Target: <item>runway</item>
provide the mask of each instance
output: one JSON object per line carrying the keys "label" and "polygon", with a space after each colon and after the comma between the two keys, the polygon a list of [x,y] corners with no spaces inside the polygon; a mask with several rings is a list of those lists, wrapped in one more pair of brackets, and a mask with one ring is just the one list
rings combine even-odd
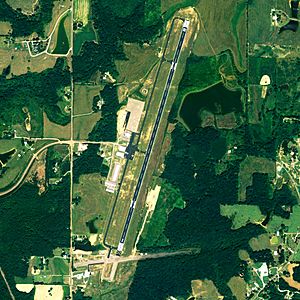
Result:
{"label": "runway", "polygon": [[189,21],[185,20],[182,29],[180,38],[178,42],[172,63],[170,69],[167,81],[164,90],[160,105],[154,126],[146,152],[142,167],[134,194],[131,203],[126,220],[122,233],[121,238],[117,250],[119,255],[122,253],[131,220],[139,193],[141,187],[151,154],[158,129],[168,96],[169,91],[176,69],[178,61],[181,51],[183,43],[189,23]]}

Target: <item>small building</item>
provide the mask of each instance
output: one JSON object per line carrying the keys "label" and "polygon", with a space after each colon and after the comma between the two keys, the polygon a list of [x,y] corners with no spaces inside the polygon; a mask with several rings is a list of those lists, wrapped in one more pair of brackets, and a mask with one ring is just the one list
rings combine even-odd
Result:
{"label": "small building", "polygon": [[130,131],[131,132],[135,132],[135,133],[139,132],[139,126],[142,115],[144,108],[145,103],[142,101],[131,98],[128,98],[128,101],[126,109],[127,113],[128,114],[126,120],[127,118],[126,130]]}
{"label": "small building", "polygon": [[114,192],[117,186],[118,182],[119,175],[121,170],[121,164],[117,162],[114,165],[113,169],[110,175],[109,176],[108,180],[106,180],[105,184],[106,188],[106,192],[107,191],[111,193],[115,193]]}

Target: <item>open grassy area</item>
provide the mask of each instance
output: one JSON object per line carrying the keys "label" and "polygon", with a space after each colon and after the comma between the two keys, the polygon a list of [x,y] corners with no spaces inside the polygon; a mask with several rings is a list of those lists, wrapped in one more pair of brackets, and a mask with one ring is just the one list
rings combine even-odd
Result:
{"label": "open grassy area", "polygon": [[75,117],[73,120],[74,124],[73,131],[74,139],[81,140],[87,140],[90,132],[91,132],[95,125],[100,119],[101,118],[101,114],[102,113],[96,112],[91,114]]}
{"label": "open grassy area", "polygon": [[228,285],[231,290],[233,294],[236,298],[238,300],[246,300],[247,286],[247,285],[244,279],[238,276],[233,276],[228,283]]}
{"label": "open grassy area", "polygon": [[31,57],[27,49],[22,48],[18,49],[7,50],[7,56],[9,56],[9,62],[7,59],[7,63],[11,65],[11,69],[10,76],[14,75],[18,76],[19,75],[25,74],[30,71],[33,72],[41,72],[48,68],[53,68],[56,62],[56,58],[45,54],[35,57]]}
{"label": "open grassy area", "polygon": [[[211,1],[205,0],[200,2],[195,6],[199,14],[201,20],[199,33],[194,45],[193,52],[199,56],[211,56],[219,53],[230,48],[233,54],[235,64],[239,70],[245,70],[246,48],[245,37],[246,39],[246,6],[244,1],[228,1],[224,0],[220,1],[215,0]],[[218,7],[221,9],[211,9],[211,7]],[[218,24],[214,21],[218,19]]]}
{"label": "open grassy area", "polygon": [[120,74],[118,79],[122,82],[129,83],[133,81],[137,81],[143,79],[151,69],[155,63],[159,60],[157,53],[156,45],[146,46],[141,46],[137,44],[124,44],[124,51],[126,55],[127,60],[116,61],[117,70]]}
{"label": "open grassy area", "polygon": [[265,217],[261,212],[258,206],[250,205],[241,205],[238,204],[234,205],[220,205],[220,214],[225,217],[229,218],[232,222],[232,229],[238,229],[250,223],[254,223],[254,224],[262,222],[265,218]]}
{"label": "open grassy area", "polygon": [[181,195],[179,190],[173,187],[170,183],[162,182],[162,186],[156,206],[152,216],[150,215],[140,239],[138,246],[138,248],[142,250],[143,248],[160,246],[164,246],[168,245],[168,241],[166,237],[163,232],[167,222],[168,215],[174,208],[183,209],[185,205],[185,203]]}
{"label": "open grassy area", "polygon": [[84,114],[92,112],[93,104],[93,100],[95,96],[99,95],[100,91],[104,88],[100,85],[87,85],[75,84],[74,91],[74,115]]}
{"label": "open grassy area", "polygon": [[105,179],[98,174],[84,174],[80,176],[79,183],[74,185],[74,197],[80,196],[80,202],[76,205],[74,204],[72,208],[73,224],[73,234],[90,234],[89,229],[85,222],[87,222],[97,218],[94,224],[98,230],[98,234],[102,234],[105,228],[107,219],[109,216],[111,207],[113,200],[114,195],[105,191],[104,181]]}
{"label": "open grassy area", "polygon": [[29,14],[33,12],[34,4],[38,1],[32,0],[6,0],[7,3],[14,9],[21,9],[24,14]]}
{"label": "open grassy area", "polygon": [[285,219],[281,217],[274,215],[269,223],[267,227],[268,231],[272,233],[280,229],[282,224],[288,227],[287,232],[289,233],[293,233],[295,234],[299,232],[300,228],[300,205],[296,205],[292,207],[292,212],[289,219]]}
{"label": "open grassy area", "polygon": [[259,44],[263,43],[266,44],[270,43],[277,44],[290,45],[294,45],[299,44],[300,40],[299,34],[294,34],[294,32],[287,30],[279,34],[277,29],[271,26],[270,16],[271,9],[275,8],[284,10],[289,16],[291,10],[289,6],[288,1],[283,0],[277,1],[278,0],[260,1],[256,0],[251,2],[249,6],[248,19],[249,40],[251,49],[255,44]]}
{"label": "open grassy area", "polygon": [[8,22],[4,22],[0,21],[0,34],[3,35],[10,34],[8,33],[12,31],[12,29],[11,24]]}
{"label": "open grassy area", "polygon": [[51,122],[47,117],[47,116],[44,112],[43,117],[43,137],[50,138],[69,139],[70,139],[71,132],[70,130],[71,126],[70,123],[64,126]]}
{"label": "open grassy area", "polygon": [[70,46],[71,38],[71,28],[72,24],[71,17],[71,12],[69,11],[62,17],[61,17],[59,22],[56,26],[55,30],[52,34],[48,51],[49,53],[58,54],[66,54],[68,51]]}
{"label": "open grassy area", "polygon": [[[254,237],[249,240],[249,244],[252,250],[255,251],[260,251],[266,249],[270,249],[271,247],[269,235],[267,232],[256,237]],[[275,235],[274,237],[276,237]],[[276,248],[275,246],[274,248]]]}

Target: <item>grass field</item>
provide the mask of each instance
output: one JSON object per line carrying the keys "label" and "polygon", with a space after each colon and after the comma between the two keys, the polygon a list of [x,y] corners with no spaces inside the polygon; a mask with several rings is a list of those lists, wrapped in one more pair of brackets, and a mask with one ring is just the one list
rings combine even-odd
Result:
{"label": "grass field", "polygon": [[33,0],[6,0],[7,3],[14,9],[21,9],[23,13],[28,14],[32,13],[33,11],[33,4],[37,1]]}
{"label": "grass field", "polygon": [[74,55],[79,55],[80,53],[80,51],[83,45],[86,41],[96,41],[97,39],[96,34],[93,28],[92,23],[93,22],[89,22],[88,24],[78,31],[75,32],[74,38],[73,51]]}
{"label": "grass field", "polygon": [[168,241],[163,232],[166,225],[169,213],[175,208],[182,209],[185,207],[185,202],[181,196],[180,191],[174,188],[171,184],[166,182],[162,182],[162,186],[154,212],[146,224],[140,240],[139,247],[149,247],[164,246],[168,245]]}
{"label": "grass field", "polygon": [[[269,235],[267,232],[256,237],[254,237],[249,240],[249,244],[253,251],[258,251],[266,249],[270,249],[271,247]],[[276,248],[275,246],[274,248]]]}
{"label": "grass field", "polygon": [[9,33],[12,29],[11,24],[8,22],[6,22],[0,21],[0,33],[1,35],[5,35]]}
{"label": "grass field", "polygon": [[35,57],[30,57],[28,50],[24,49],[21,50],[14,50],[10,52],[10,55],[14,57],[13,58],[10,62],[11,66],[11,74],[18,76],[19,75],[26,74],[28,71],[33,72],[40,72],[48,68],[53,68],[56,62],[56,58],[54,57],[49,56],[45,54]]}
{"label": "grass field", "polygon": [[120,74],[118,79],[122,82],[128,83],[140,80],[144,78],[154,65],[158,61],[157,50],[154,46],[145,46],[141,47],[140,45],[136,44],[124,44],[124,51],[128,59],[126,60],[116,61],[117,70]]}
{"label": "grass field", "polygon": [[73,17],[75,21],[79,21],[83,23],[83,26],[87,25],[89,20],[90,2],[90,0],[74,0],[74,17]]}
{"label": "grass field", "polygon": [[275,175],[275,162],[272,161],[266,158],[260,157],[249,156],[244,159],[244,161],[240,164],[239,179],[239,200],[241,201],[245,201],[246,199],[246,188],[252,185],[253,176],[253,173],[268,173],[269,175],[270,181]]}
{"label": "grass field", "polygon": [[82,116],[75,117],[73,120],[74,124],[73,131],[74,139],[82,140],[87,139],[89,134],[92,130],[96,123],[100,120],[101,116],[100,112],[96,112],[91,114]]}
{"label": "grass field", "polygon": [[78,205],[73,205],[72,209],[73,225],[73,234],[89,234],[89,230],[85,223],[95,218],[99,218],[94,223],[98,230],[98,234],[102,234],[106,225],[107,217],[108,219],[114,195],[105,191],[104,182],[100,182],[106,180],[99,175],[101,174],[85,174],[80,176],[80,180],[79,184],[74,184],[74,197],[78,196],[82,198],[81,199]]}
{"label": "grass field", "polygon": [[233,294],[236,298],[238,300],[246,300],[247,289],[247,285],[244,279],[238,276],[234,276],[236,277],[232,277],[228,283],[228,285],[231,290]]}
{"label": "grass field", "polygon": [[85,85],[75,84],[74,91],[74,115],[83,114],[89,113],[92,112],[93,102],[93,98],[98,95],[103,88],[103,86],[99,85]]}
{"label": "grass field", "polygon": [[252,2],[249,6],[249,10],[248,14],[249,26],[248,25],[249,32],[249,37],[250,47],[254,47],[254,44],[258,44],[262,43],[266,44],[270,43],[275,44],[294,45],[299,44],[300,40],[300,34],[295,34],[289,30],[285,31],[278,35],[278,30],[271,26],[271,24],[269,16],[272,8],[282,9],[290,15],[290,9],[288,1],[276,1],[278,0],[260,1],[257,0]]}
{"label": "grass field", "polygon": [[53,29],[57,21],[61,14],[65,12],[67,9],[72,7],[72,2],[69,0],[64,0],[64,2],[62,5],[61,1],[53,1],[54,5],[52,13],[52,19],[50,23],[45,26],[45,36],[49,36]]}
{"label": "grass field", "polygon": [[247,224],[251,223],[256,224],[262,222],[265,218],[265,217],[261,212],[258,206],[250,205],[241,205],[238,204],[234,205],[220,205],[220,214],[225,217],[229,218],[232,222],[232,226],[231,228],[235,230],[247,225]]}
{"label": "grass field", "polygon": [[50,138],[69,139],[70,139],[70,123],[64,126],[62,126],[58,124],[52,122],[48,119],[46,114],[44,112],[43,117],[43,125],[44,123],[43,132],[43,137]]}
{"label": "grass field", "polygon": [[[193,52],[199,56],[210,56],[215,55],[225,50],[230,49],[233,54],[235,64],[240,71],[245,70],[246,48],[245,38],[246,30],[246,21],[245,16],[246,12],[245,7],[237,1],[228,1],[224,0],[220,1],[214,0],[211,1],[205,0],[200,2],[195,6],[199,14],[201,20],[200,27],[200,31],[194,45]],[[220,9],[209,9],[212,7],[220,7]],[[219,22],[216,24],[215,20]]]}
{"label": "grass field", "polygon": [[292,212],[289,219],[285,219],[275,215],[273,215],[271,220],[268,224],[267,228],[270,233],[273,233],[281,228],[281,224],[283,224],[288,227],[287,233],[293,233],[295,234],[299,232],[300,228],[300,206],[296,204],[293,208]]}

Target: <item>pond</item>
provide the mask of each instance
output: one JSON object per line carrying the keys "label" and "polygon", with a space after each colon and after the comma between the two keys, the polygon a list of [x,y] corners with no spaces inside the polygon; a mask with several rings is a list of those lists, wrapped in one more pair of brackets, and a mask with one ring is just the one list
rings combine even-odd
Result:
{"label": "pond", "polygon": [[4,153],[0,153],[0,161],[4,164],[6,164],[8,161],[13,155],[16,151],[16,149],[13,149],[9,150],[10,151]]}
{"label": "pond", "polygon": [[56,47],[55,48],[53,52],[53,54],[67,54],[69,50],[69,43],[67,34],[65,28],[65,22],[68,16],[67,14],[66,16],[61,19],[58,30]]}
{"label": "pond", "polygon": [[231,112],[242,112],[241,91],[231,91],[224,87],[223,83],[219,83],[207,89],[200,92],[192,93],[187,95],[183,101],[183,103],[179,112],[179,116],[181,117],[184,122],[191,130],[199,126],[201,122],[201,118],[200,116],[202,111],[206,110],[216,114],[225,114]]}

